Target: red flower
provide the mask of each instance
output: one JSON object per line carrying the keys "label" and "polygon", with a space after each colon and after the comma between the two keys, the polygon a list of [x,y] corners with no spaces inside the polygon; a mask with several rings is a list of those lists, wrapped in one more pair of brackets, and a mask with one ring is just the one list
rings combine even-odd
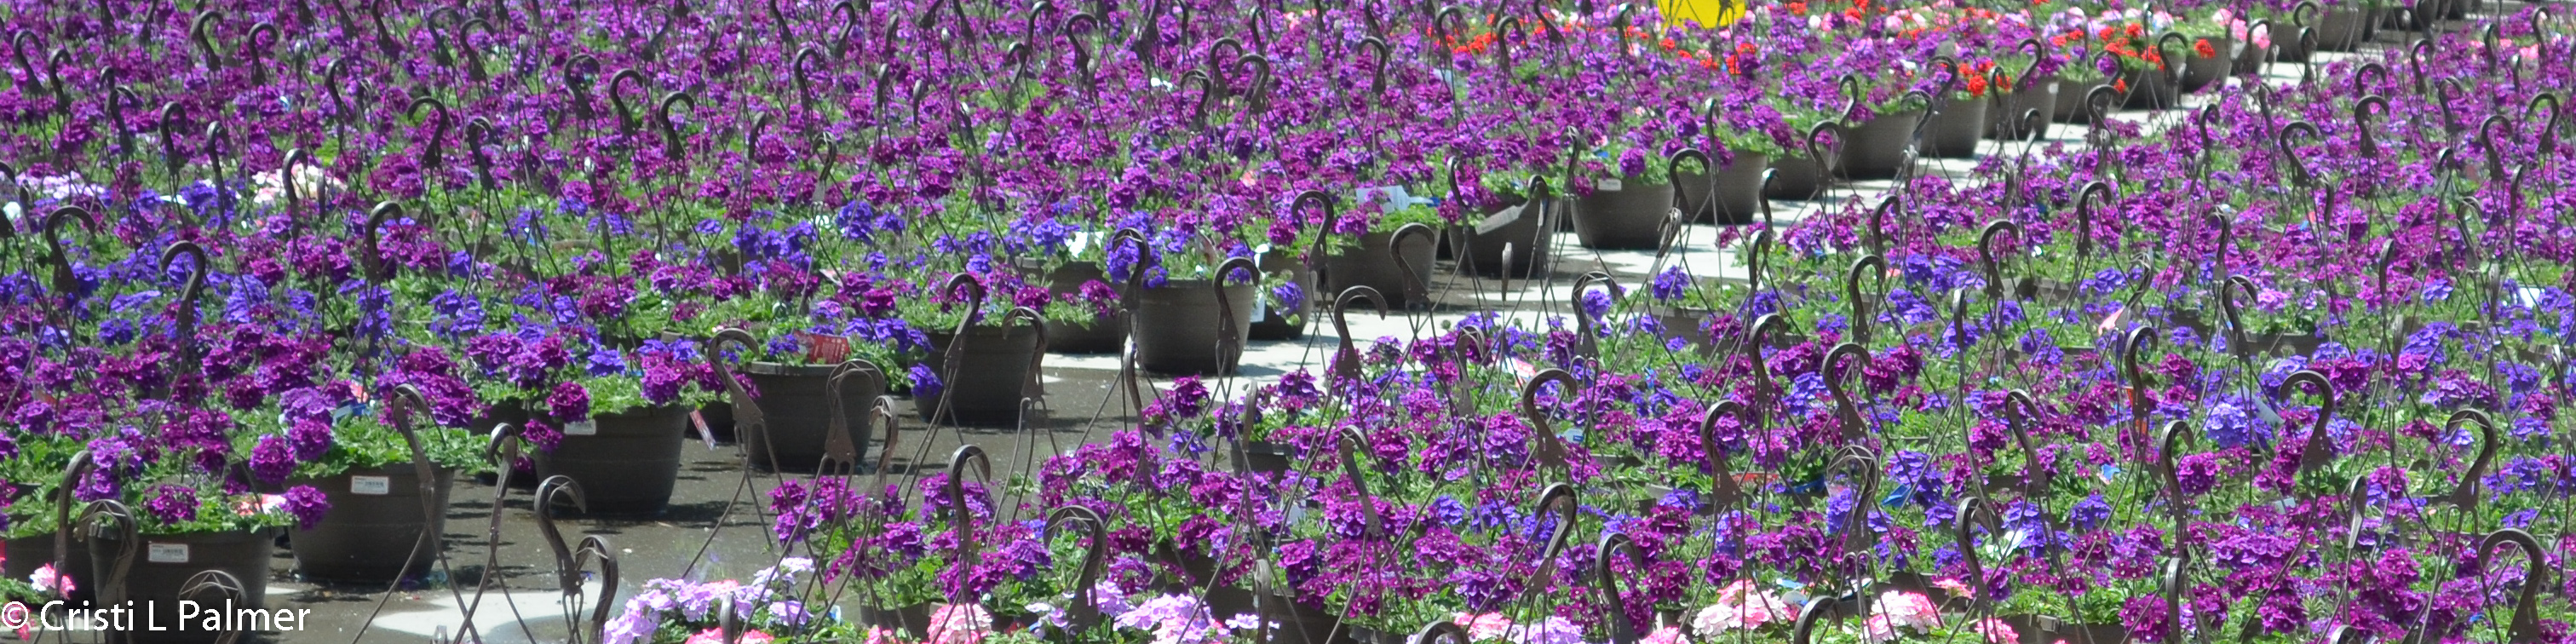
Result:
{"label": "red flower", "polygon": [[1788,10],[1794,15],[1805,15],[1809,6],[1804,2],[1792,2],[1788,4]]}
{"label": "red flower", "polygon": [[2214,47],[2208,39],[2198,39],[2194,46],[2194,51],[2196,55],[2202,58],[2215,58],[2217,54]]}
{"label": "red flower", "polygon": [[2116,79],[2113,87],[2117,93],[2126,94],[2129,90],[2128,86],[2125,79]]}

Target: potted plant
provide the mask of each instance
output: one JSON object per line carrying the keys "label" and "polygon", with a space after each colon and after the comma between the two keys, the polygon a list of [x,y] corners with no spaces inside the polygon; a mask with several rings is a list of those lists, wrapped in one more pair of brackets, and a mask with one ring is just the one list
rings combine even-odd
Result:
{"label": "potted plant", "polygon": [[1059,303],[1082,308],[1049,311],[1046,331],[1049,352],[1076,354],[1116,353],[1125,350],[1127,323],[1119,308],[1124,295],[1124,284],[1112,283],[1102,268],[1111,235],[1092,224],[1069,222],[1055,212],[1032,213],[1012,223],[1002,242],[1015,258],[1024,281],[1046,287],[1051,308]]}
{"label": "potted plant", "polygon": [[578,371],[564,371],[539,402],[531,403],[530,418],[519,433],[536,448],[535,462],[538,478],[564,475],[582,485],[589,513],[612,516],[654,515],[668,506],[694,410],[720,395],[712,372],[694,340],[667,341],[656,338],[631,351],[601,350]]}
{"label": "potted plant", "polygon": [[786,556],[773,566],[758,571],[747,580],[728,579],[697,582],[682,579],[660,578],[645,581],[601,631],[601,644],[647,644],[682,641],[691,644],[730,644],[734,642],[771,642],[786,643],[854,641],[862,637],[855,623],[837,619],[837,612],[811,610],[813,585],[806,579],[815,574],[813,559]]}
{"label": "potted plant", "polygon": [[[116,604],[132,601],[149,613],[137,619],[178,624],[181,599],[208,600],[191,592],[190,580],[205,570],[221,571],[239,582],[247,602],[264,597],[276,535],[285,526],[311,528],[330,510],[326,494],[311,486],[291,486],[278,496],[247,492],[243,481],[229,479],[243,463],[233,459],[229,439],[239,428],[220,410],[179,403],[145,403],[137,413],[155,422],[160,431],[149,434],[130,428],[91,440],[89,445],[95,476],[85,476],[73,499],[91,504],[80,520],[92,532],[87,544],[101,603]],[[201,641],[207,633],[173,630],[130,633],[139,642]]]}
{"label": "potted plant", "polygon": [[1153,241],[1130,244],[1141,251],[1122,255],[1114,251],[1110,271],[1113,277],[1125,277],[1129,271],[1144,271],[1135,325],[1137,365],[1144,370],[1159,373],[1201,375],[1231,373],[1241,352],[1252,318],[1265,295],[1247,245],[1233,239],[1193,236],[1173,228],[1158,233]]}
{"label": "potted plant", "polygon": [[[378,583],[427,572],[438,555],[436,535],[443,535],[449,492],[457,474],[474,474],[486,469],[481,436],[465,429],[423,422],[412,428],[410,438],[378,417],[368,400],[398,400],[391,391],[365,397],[354,382],[336,382],[324,387],[303,388],[282,393],[276,406],[245,415],[245,434],[235,439],[235,451],[249,454],[249,472],[256,485],[283,485],[320,490],[331,509],[316,522],[293,530],[291,543],[299,571],[309,579]],[[427,504],[412,450],[415,439],[433,472]]]}
{"label": "potted plant", "polygon": [[1377,188],[1358,192],[1359,202],[1346,211],[1327,207],[1327,232],[1319,238],[1324,254],[1322,267],[1328,291],[1336,293],[1354,286],[1368,286],[1389,297],[1389,306],[1410,306],[1409,295],[1419,289],[1427,293],[1434,265],[1437,238],[1429,233],[1443,223],[1428,199],[1412,196],[1400,189]]}
{"label": "potted plant", "polygon": [[0,476],[14,483],[9,487],[8,504],[0,515],[6,517],[5,567],[0,569],[0,581],[24,583],[40,577],[61,580],[48,587],[65,589],[64,597],[77,601],[94,596],[89,550],[74,541],[66,551],[56,550],[64,521],[77,515],[77,502],[63,496],[79,484],[78,479],[65,484],[66,475],[85,475],[89,468],[72,469],[75,458],[86,457],[82,441],[73,436],[30,433],[12,438],[15,454],[0,460]]}
{"label": "potted plant", "polygon": [[[886,392],[886,374],[878,365],[898,365],[903,357],[892,344],[854,340],[843,332],[852,325],[850,310],[832,298],[808,304],[778,298],[756,291],[718,302],[701,318],[724,326],[757,329],[772,336],[748,350],[751,355],[742,356],[740,375],[750,380],[752,396],[766,420],[758,433],[738,434],[752,466],[772,471],[809,471],[823,457],[833,397],[839,397],[845,409],[861,409]],[[829,379],[846,364],[872,373],[834,392]],[[872,414],[851,418],[850,431],[862,438],[874,434]]]}
{"label": "potted plant", "polygon": [[1579,240],[1588,249],[1654,249],[1660,247],[1674,201],[1674,189],[1669,164],[1643,140],[1651,135],[1643,125],[1637,125],[1611,146],[1596,151],[1593,157],[1579,163],[1573,190],[1576,197],[1572,221]]}
{"label": "potted plant", "polygon": [[920,416],[934,423],[1010,425],[1021,420],[1023,398],[1043,397],[1036,387],[1045,349],[1048,311],[1062,322],[1093,314],[1089,308],[1071,303],[1057,304],[1046,289],[1020,285],[1015,275],[1004,273],[975,274],[962,272],[948,275],[937,287],[920,287],[895,305],[903,323],[926,333],[928,345],[909,355],[915,361],[909,379]]}

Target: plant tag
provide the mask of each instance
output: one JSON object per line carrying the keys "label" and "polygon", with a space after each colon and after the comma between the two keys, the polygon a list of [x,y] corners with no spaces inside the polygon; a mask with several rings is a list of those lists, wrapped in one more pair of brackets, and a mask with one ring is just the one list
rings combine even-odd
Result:
{"label": "plant tag", "polygon": [[1428,201],[1412,196],[1403,186],[1376,186],[1357,190],[1355,196],[1357,202],[1364,204],[1374,202],[1379,204],[1382,210],[1390,211],[1411,206]]}
{"label": "plant tag", "polygon": [[385,476],[351,476],[350,493],[364,495],[390,495],[390,478]]}
{"label": "plant tag", "polygon": [[1622,191],[1624,186],[1622,180],[1615,178],[1606,178],[1596,182],[1596,191]]}
{"label": "plant tag", "polygon": [[1527,206],[1525,204],[1504,209],[1480,221],[1476,228],[1476,233],[1480,235],[1491,233],[1518,220]]}
{"label": "plant tag", "polygon": [[1518,384],[1515,389],[1526,387],[1529,381],[1535,377],[1537,371],[1531,363],[1518,358],[1513,358],[1508,365],[1509,370],[1517,380]]}
{"label": "plant tag", "polygon": [[584,420],[575,422],[566,423],[562,429],[562,434],[569,436],[593,436],[597,434],[597,426],[595,420]]}
{"label": "plant tag", "polygon": [[690,416],[690,421],[704,443],[710,450],[714,450],[717,446],[711,430],[701,411],[691,411]]}
{"label": "plant tag", "polygon": [[148,543],[147,548],[147,561],[154,563],[173,563],[182,564],[189,563],[191,556],[189,544],[179,543]]}
{"label": "plant tag", "polygon": [[807,349],[805,358],[809,364],[836,364],[848,359],[852,349],[848,339],[840,336],[798,332],[801,342]]}

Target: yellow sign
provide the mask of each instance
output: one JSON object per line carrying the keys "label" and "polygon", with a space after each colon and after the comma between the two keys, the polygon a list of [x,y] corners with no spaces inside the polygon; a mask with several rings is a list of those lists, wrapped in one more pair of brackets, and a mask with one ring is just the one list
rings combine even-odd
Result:
{"label": "yellow sign", "polygon": [[1743,16],[1749,3],[1745,0],[1656,0],[1668,27],[1682,27],[1687,22],[1694,22],[1704,27],[1723,27],[1732,25]]}

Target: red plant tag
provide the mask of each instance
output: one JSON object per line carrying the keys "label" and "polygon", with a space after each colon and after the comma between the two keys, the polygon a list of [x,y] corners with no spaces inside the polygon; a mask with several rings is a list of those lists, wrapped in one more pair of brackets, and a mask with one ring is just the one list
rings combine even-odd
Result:
{"label": "red plant tag", "polygon": [[703,412],[692,410],[690,414],[690,420],[701,438],[710,450],[717,449],[717,443],[707,422],[703,416]]}
{"label": "red plant tag", "polygon": [[850,343],[845,337],[798,332],[799,341],[807,348],[805,359],[812,364],[836,364],[847,360],[852,351]]}

